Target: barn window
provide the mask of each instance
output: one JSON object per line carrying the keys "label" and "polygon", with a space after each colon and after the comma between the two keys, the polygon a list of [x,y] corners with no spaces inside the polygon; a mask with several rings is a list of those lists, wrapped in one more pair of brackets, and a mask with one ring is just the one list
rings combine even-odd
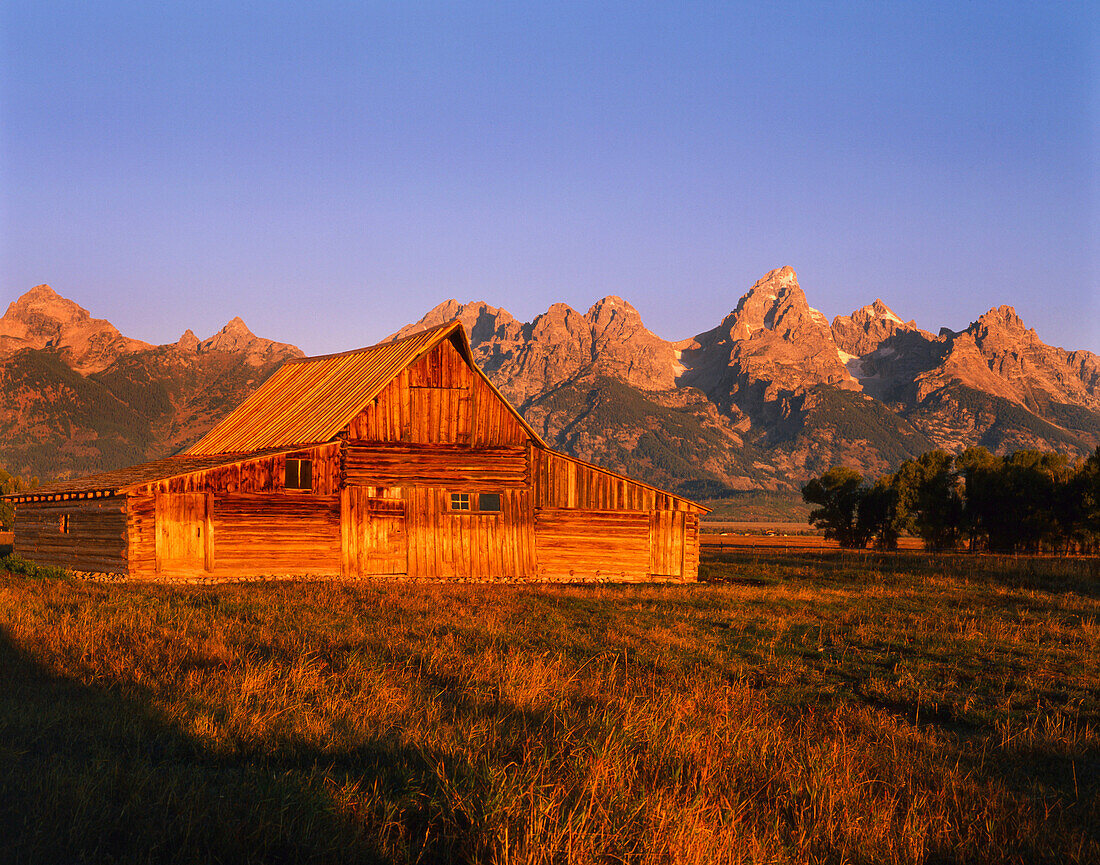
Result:
{"label": "barn window", "polygon": [[70,514],[64,514],[59,516],[59,532],[66,534],[70,532]]}
{"label": "barn window", "polygon": [[501,509],[501,493],[468,493],[450,493],[450,510],[474,513],[499,513]]}
{"label": "barn window", "polygon": [[478,510],[481,512],[499,512],[501,509],[501,497],[499,493],[480,493],[478,496]]}
{"label": "barn window", "polygon": [[286,462],[285,485],[286,490],[312,490],[312,472],[310,459],[288,458]]}

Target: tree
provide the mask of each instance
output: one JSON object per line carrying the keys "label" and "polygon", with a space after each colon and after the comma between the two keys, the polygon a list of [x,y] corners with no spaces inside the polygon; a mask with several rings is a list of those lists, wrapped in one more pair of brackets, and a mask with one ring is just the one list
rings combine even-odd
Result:
{"label": "tree", "polygon": [[843,548],[864,548],[870,535],[857,518],[859,504],[865,492],[862,475],[851,469],[839,466],[835,466],[819,478],[813,478],[802,487],[802,497],[807,503],[820,505],[809,514],[809,524],[824,528],[826,539],[836,539]]}
{"label": "tree", "polygon": [[1008,551],[1039,552],[1045,549],[1064,548],[1069,531],[1066,503],[1071,469],[1068,458],[1064,454],[1046,453],[1035,450],[1020,450],[1005,458],[1001,475],[1002,485],[997,517],[998,548]]}
{"label": "tree", "polygon": [[923,538],[926,548],[935,550],[954,549],[958,543],[962,521],[962,496],[953,456],[942,450],[934,450],[921,455],[915,460],[906,460],[896,473],[894,485],[897,491],[900,513],[905,514],[905,526]]}
{"label": "tree", "polygon": [[[38,478],[33,478],[28,482],[17,476],[14,476],[0,468],[0,495],[6,495],[25,491],[38,486]],[[14,506],[8,501],[0,500],[0,529],[7,531],[12,530],[14,514]]]}
{"label": "tree", "polygon": [[1003,470],[1003,459],[991,453],[983,446],[968,449],[957,457],[956,464],[962,484],[963,500],[962,532],[968,539],[971,550],[990,549],[989,533],[990,527],[996,524],[999,504],[1000,475]]}
{"label": "tree", "polygon": [[1070,532],[1073,540],[1081,552],[1094,552],[1100,548],[1100,445],[1092,454],[1078,466],[1068,485],[1067,492],[1071,523]]}
{"label": "tree", "polygon": [[908,518],[893,475],[887,475],[879,478],[874,485],[866,489],[858,502],[857,511],[858,524],[868,539],[874,537],[877,548],[887,550],[897,550],[899,535],[905,530]]}

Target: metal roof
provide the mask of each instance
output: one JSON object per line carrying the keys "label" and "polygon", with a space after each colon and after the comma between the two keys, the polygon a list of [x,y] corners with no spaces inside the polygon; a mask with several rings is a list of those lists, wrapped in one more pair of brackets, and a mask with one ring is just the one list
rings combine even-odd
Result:
{"label": "metal roof", "polygon": [[266,448],[299,446],[331,440],[400,372],[446,339],[453,339],[457,348],[469,364],[503,401],[535,442],[545,446],[540,437],[492,384],[473,360],[466,334],[460,322],[455,320],[402,339],[339,354],[288,360],[262,385],[197,443],[186,451],[189,456],[252,452]]}
{"label": "metal roof", "polygon": [[294,450],[293,448],[276,448],[245,455],[224,455],[192,456],[181,454],[150,462],[80,478],[56,482],[2,497],[15,502],[38,501],[61,497],[80,497],[113,495],[147,483],[263,457]]}

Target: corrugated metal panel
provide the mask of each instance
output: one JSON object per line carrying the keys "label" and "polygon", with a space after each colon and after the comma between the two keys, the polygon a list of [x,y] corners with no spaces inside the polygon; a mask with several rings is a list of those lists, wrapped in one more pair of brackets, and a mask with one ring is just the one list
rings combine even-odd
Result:
{"label": "corrugated metal panel", "polygon": [[400,340],[342,354],[288,361],[236,409],[187,452],[191,455],[248,452],[266,448],[291,446],[326,441],[334,436],[403,369],[462,326],[456,320]]}

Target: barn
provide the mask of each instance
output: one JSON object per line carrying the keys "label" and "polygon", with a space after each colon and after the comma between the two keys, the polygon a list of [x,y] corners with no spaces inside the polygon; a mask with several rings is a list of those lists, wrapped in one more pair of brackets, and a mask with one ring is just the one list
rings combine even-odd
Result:
{"label": "barn", "polygon": [[552,450],[476,366],[463,326],[457,320],[399,340],[339,354],[288,361],[195,445],[176,456],[8,496],[16,505],[14,552],[37,563],[142,580],[215,581],[279,576],[492,581],[626,581],[698,579],[699,517],[708,510],[692,501]]}

